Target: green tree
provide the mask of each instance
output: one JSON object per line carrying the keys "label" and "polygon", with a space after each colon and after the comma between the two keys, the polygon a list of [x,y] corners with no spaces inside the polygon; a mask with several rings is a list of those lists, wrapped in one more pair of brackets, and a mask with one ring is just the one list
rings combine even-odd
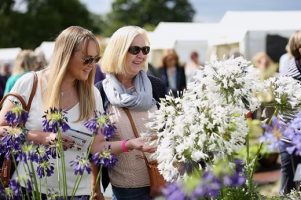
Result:
{"label": "green tree", "polygon": [[195,13],[195,11],[191,5],[188,0],[130,0],[115,0],[112,4],[112,11],[105,16],[105,21],[103,29],[103,35],[109,36],[116,30],[120,27],[126,25],[135,25],[143,27],[151,31],[158,23],[162,21],[169,22],[191,22]]}
{"label": "green tree", "polygon": [[100,30],[96,23],[95,16],[89,13],[85,5],[81,4],[79,0],[24,0],[27,6],[27,10],[23,13],[12,9],[14,4],[14,0],[1,0],[0,9],[0,30],[1,34],[0,39],[0,48],[6,47],[19,46],[23,48],[34,48],[39,45],[42,41],[49,40],[54,40],[57,35],[64,29],[72,25],[78,25],[86,28],[98,34]]}

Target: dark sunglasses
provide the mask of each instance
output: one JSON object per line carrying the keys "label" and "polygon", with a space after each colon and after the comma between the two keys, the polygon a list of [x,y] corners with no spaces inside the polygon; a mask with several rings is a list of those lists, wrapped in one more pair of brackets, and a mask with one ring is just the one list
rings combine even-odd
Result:
{"label": "dark sunglasses", "polygon": [[83,62],[84,65],[91,64],[94,62],[94,63],[98,63],[101,57],[99,56],[91,57],[93,56],[87,56],[89,57],[82,58]]}
{"label": "dark sunglasses", "polygon": [[141,50],[143,54],[146,55],[150,52],[150,47],[148,46],[141,47],[137,46],[131,46],[130,48],[129,46],[128,52],[131,54],[136,55],[140,53]]}

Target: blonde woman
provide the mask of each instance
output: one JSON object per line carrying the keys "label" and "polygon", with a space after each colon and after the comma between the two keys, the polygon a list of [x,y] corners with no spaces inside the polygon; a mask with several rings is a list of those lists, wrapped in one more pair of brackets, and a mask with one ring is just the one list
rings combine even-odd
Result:
{"label": "blonde woman", "polygon": [[[106,78],[95,86],[101,91],[105,109],[113,114],[111,120],[116,123],[117,133],[113,136],[112,141],[122,141],[122,149],[124,153],[117,155],[118,161],[115,167],[109,170],[109,176],[113,190],[113,199],[123,200],[127,199],[136,200],[142,200],[150,199],[149,192],[149,188],[150,182],[147,167],[140,151],[129,149],[129,143],[135,136],[129,119],[123,108],[127,108],[132,116],[139,133],[148,132],[145,125],[148,121],[148,113],[156,110],[159,97],[164,98],[165,94],[165,88],[162,82],[158,78],[146,75],[147,67],[147,56],[150,51],[149,42],[146,31],[144,29],[134,26],[127,26],[119,29],[113,34],[105,50],[101,63],[102,69],[106,74]],[[100,137],[99,144],[105,143],[105,139]],[[150,147],[149,152],[153,152]],[[145,144],[144,148],[148,147]]]}
{"label": "blonde woman", "polygon": [[[38,85],[36,93],[33,99],[26,127],[29,131],[26,139],[34,144],[47,145],[56,140],[56,134],[49,132],[42,132],[42,118],[44,111],[53,107],[60,108],[67,111],[68,124],[71,129],[64,133],[63,139],[67,182],[67,195],[71,196],[76,180],[73,169],[70,165],[70,161],[75,161],[77,156],[82,156],[83,153],[87,152],[88,145],[84,145],[81,149],[73,148],[74,141],[73,137],[80,137],[86,140],[86,144],[90,144],[92,137],[92,132],[87,129],[84,125],[85,121],[94,116],[94,110],[103,111],[103,107],[100,95],[97,89],[93,86],[95,73],[95,67],[100,58],[99,55],[99,45],[95,37],[90,31],[78,26],[71,26],[60,33],[56,40],[52,59],[48,68],[37,72],[38,78]],[[12,91],[21,95],[27,102],[33,85],[33,75],[29,73],[20,78],[13,87]],[[91,192],[91,175],[84,173],[75,195],[77,199],[88,199]],[[42,179],[40,189],[43,199],[46,199],[47,189],[58,193],[61,189],[58,183],[57,174],[57,170],[55,167],[54,174],[47,179],[47,184]],[[0,113],[0,124],[1,126],[0,133],[4,134],[4,130],[7,125],[4,119],[5,114],[14,106],[11,102],[7,101]],[[18,175],[27,175],[21,163],[18,167]],[[99,148],[94,148],[91,153],[102,150]],[[121,151],[119,142],[117,150]],[[134,148],[135,144],[128,148]],[[131,140],[129,144],[135,143]]]}
{"label": "blonde woman", "polygon": [[[102,102],[98,100],[99,96],[98,92],[93,86],[95,68],[95,64],[99,59],[99,49],[97,41],[94,35],[89,31],[80,27],[73,26],[66,29],[57,37],[55,44],[52,60],[49,68],[37,72],[38,78],[38,87],[29,113],[29,117],[26,126],[29,131],[26,139],[36,144],[47,145],[56,139],[56,133],[42,132],[42,118],[44,111],[52,107],[61,108],[67,111],[68,125],[76,130],[89,133],[89,131],[83,126],[84,121],[93,115],[94,110],[102,110]],[[72,137],[64,136],[64,146],[68,149],[64,152],[66,160],[66,171],[68,179],[68,193],[70,196],[76,179],[74,175],[74,171],[68,162],[75,160],[77,155],[81,155],[86,149],[79,151],[70,148],[74,142]],[[20,94],[27,102],[33,85],[33,74],[29,73],[20,78],[11,91]],[[88,196],[90,193],[90,176],[85,173],[75,196]],[[60,191],[57,178],[56,168],[53,175],[47,179],[48,187],[56,192]],[[0,113],[0,122],[2,130],[7,125],[4,119],[4,115],[12,108],[13,104],[8,101],[4,106]],[[40,191],[44,194],[48,193],[46,183],[42,179]],[[18,165],[18,171],[21,176],[26,174],[22,165]],[[42,197],[46,198],[46,194]]]}
{"label": "blonde woman", "polygon": [[31,50],[22,50],[17,56],[17,57],[14,63],[12,71],[12,75],[9,78],[6,83],[4,94],[4,95],[8,93],[13,87],[15,83],[21,76],[30,71],[34,71],[37,69],[38,65],[38,59],[35,53]]}

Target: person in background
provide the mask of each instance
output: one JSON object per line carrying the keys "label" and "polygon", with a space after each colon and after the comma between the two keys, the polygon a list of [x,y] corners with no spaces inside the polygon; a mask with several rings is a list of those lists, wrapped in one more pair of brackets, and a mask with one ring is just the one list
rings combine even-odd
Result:
{"label": "person in background", "polygon": [[[113,136],[112,141],[122,141],[121,146],[127,147],[129,138],[131,141],[135,136],[130,122],[124,109],[127,109],[131,114],[139,134],[149,132],[146,125],[149,119],[148,116],[149,112],[154,112],[157,108],[159,97],[164,98],[165,94],[165,88],[161,80],[147,74],[147,56],[150,51],[149,41],[146,30],[136,26],[126,26],[118,29],[112,36],[106,48],[101,63],[102,69],[106,74],[106,78],[102,81],[95,85],[101,92],[105,107],[107,112],[112,113],[111,119],[115,124],[117,128],[116,134]],[[122,200],[146,200],[150,199],[149,193],[151,188],[149,188],[150,182],[147,167],[141,152],[136,150],[128,151],[128,148],[123,148],[123,153],[117,156],[118,160],[117,164],[113,168],[109,169],[109,177],[112,185],[113,193],[113,199]],[[106,139],[102,138],[102,140],[97,141],[98,145],[104,143]]]}
{"label": "person in background", "polygon": [[[294,176],[297,165],[301,163],[301,157],[293,154],[289,154],[286,149],[289,145],[288,139],[284,138],[282,145],[280,145],[281,169],[281,184],[280,193],[281,195],[289,193],[291,190],[299,188],[299,183],[294,181]],[[290,37],[288,45],[289,51],[291,55],[291,59],[287,63],[285,76],[291,77],[301,82],[301,30],[297,31]],[[283,113],[278,117],[287,124],[293,119],[294,119],[297,114],[301,110],[294,110],[294,111]]]}
{"label": "person in background", "polygon": [[163,57],[162,61],[162,65],[160,69],[159,68],[160,73],[160,77],[168,91],[168,92],[171,91],[174,96],[178,96],[178,92],[179,92],[183,91],[186,87],[186,78],[185,74],[184,67],[180,65],[178,56],[174,50],[169,50],[171,51],[167,51],[166,55]]}
{"label": "person in background", "polygon": [[148,63],[148,69],[147,74],[153,76],[160,78],[158,77],[160,77],[159,72],[157,68],[158,67],[156,67],[150,63]]}
{"label": "person in background", "polygon": [[30,71],[35,71],[37,70],[39,66],[38,63],[38,59],[35,53],[31,50],[22,50],[17,56],[13,66],[12,73],[12,74],[8,79],[6,83],[4,94],[4,95],[10,92],[14,85],[17,80],[26,73]]}
{"label": "person in background", "polygon": [[286,45],[286,48],[285,48],[287,52],[280,57],[279,62],[279,74],[282,75],[286,74],[287,72],[287,68],[289,61],[292,57],[289,51],[289,47],[290,46]]}
{"label": "person in background", "polygon": [[10,75],[10,64],[6,62],[2,62],[4,63],[0,63],[0,96],[1,100],[3,98],[5,89],[6,83]]}
{"label": "person in background", "polygon": [[46,59],[45,54],[41,49],[42,48],[37,47],[39,48],[34,49],[36,50],[34,51],[37,57],[37,60],[38,64],[36,72],[38,70],[41,70],[47,67],[48,64]]}
{"label": "person in background", "polygon": [[252,61],[255,67],[256,67],[260,70],[262,79],[266,79],[275,75],[277,71],[277,67],[269,56],[264,52],[259,52],[255,54],[255,55],[252,59]]}
{"label": "person in background", "polygon": [[188,83],[192,81],[194,76],[196,75],[196,71],[202,68],[201,64],[199,60],[199,54],[195,51],[193,51],[190,55],[190,60],[185,66],[185,72],[187,84]]}

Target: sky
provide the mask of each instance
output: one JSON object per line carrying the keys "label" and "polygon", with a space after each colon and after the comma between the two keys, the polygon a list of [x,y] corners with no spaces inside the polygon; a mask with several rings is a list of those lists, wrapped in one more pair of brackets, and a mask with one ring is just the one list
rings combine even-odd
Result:
{"label": "sky", "polygon": [[[226,11],[267,11],[294,10],[301,11],[301,0],[189,0],[193,6],[196,12],[194,19],[195,22],[217,22],[221,20]],[[111,10],[111,2],[114,0],[79,0],[84,3],[90,11],[99,14],[105,14]]]}

